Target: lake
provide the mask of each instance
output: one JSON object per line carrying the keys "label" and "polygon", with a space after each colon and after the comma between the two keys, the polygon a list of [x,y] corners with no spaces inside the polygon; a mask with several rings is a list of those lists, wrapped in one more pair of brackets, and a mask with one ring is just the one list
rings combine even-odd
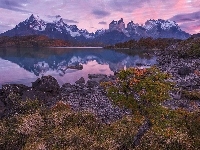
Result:
{"label": "lake", "polygon": [[129,55],[118,51],[100,48],[36,48],[38,49],[30,48],[0,48],[0,89],[3,84],[23,84],[31,87],[31,82],[42,76],[51,75],[56,78],[60,85],[67,83],[73,83],[83,76],[88,81],[88,74],[102,74],[113,75],[115,71],[118,71],[130,67],[134,67],[138,65],[150,66],[151,65],[156,64],[156,57],[144,55],[144,53],[138,50],[134,52],[134,55]]}

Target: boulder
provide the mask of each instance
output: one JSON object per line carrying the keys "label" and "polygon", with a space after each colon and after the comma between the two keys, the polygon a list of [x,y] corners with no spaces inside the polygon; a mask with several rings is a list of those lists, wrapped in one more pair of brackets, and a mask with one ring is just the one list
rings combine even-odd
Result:
{"label": "boulder", "polygon": [[50,76],[44,76],[40,78],[39,78],[34,82],[32,84],[32,88],[36,90],[36,91],[40,91],[50,93],[53,95],[58,95],[60,91],[60,87],[57,81],[54,77]]}
{"label": "boulder", "polygon": [[77,89],[75,85],[71,85],[70,83],[67,83],[63,84],[61,88],[61,92],[67,94],[75,92]]}
{"label": "boulder", "polygon": [[85,80],[82,76],[80,79],[75,82],[76,84],[81,85],[85,84]]}
{"label": "boulder", "polygon": [[64,83],[66,84],[63,84],[61,88],[71,88],[73,86],[69,83]]}
{"label": "boulder", "polygon": [[180,67],[178,70],[178,74],[182,76],[184,76],[188,75],[192,72],[191,68],[187,66],[182,66],[184,67]]}
{"label": "boulder", "polygon": [[88,80],[87,83],[87,87],[90,88],[96,87],[100,84],[96,81],[92,80]]}

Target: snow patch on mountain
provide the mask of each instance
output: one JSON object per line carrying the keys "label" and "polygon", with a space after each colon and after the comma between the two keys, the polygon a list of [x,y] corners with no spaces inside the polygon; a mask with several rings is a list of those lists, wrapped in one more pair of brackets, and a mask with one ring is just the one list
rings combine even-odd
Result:
{"label": "snow patch on mountain", "polygon": [[175,27],[178,29],[180,29],[176,23],[176,22],[169,20],[165,20],[159,19],[157,20],[148,20],[147,23],[146,21],[144,26],[143,26],[146,30],[150,30],[154,28],[155,27],[159,26],[160,24],[161,29],[165,30],[169,30],[170,28]]}
{"label": "snow patch on mountain", "polygon": [[71,31],[69,27],[65,26],[66,31],[68,31],[72,37],[80,36],[81,34],[78,32],[73,32],[72,29]]}
{"label": "snow patch on mountain", "polygon": [[95,38],[94,37],[94,33],[90,33],[86,30],[81,29],[79,30],[76,25],[67,25],[64,21],[60,15],[52,16],[48,16],[44,17],[43,16],[44,20],[42,19],[37,15],[32,15],[22,23],[24,23],[24,25],[29,25],[29,29],[30,28],[36,31],[45,31],[47,27],[47,26],[51,26],[49,31],[53,31],[55,30],[61,33],[62,34],[69,34],[73,37],[77,37],[82,35],[83,36],[87,39]]}
{"label": "snow patch on mountain", "polygon": [[106,31],[106,30],[102,28],[102,29],[97,30],[95,33],[96,37],[97,36],[104,34]]}
{"label": "snow patch on mountain", "polygon": [[78,56],[73,56],[68,63],[68,67],[69,66],[76,64],[79,64],[80,63],[82,59]]}
{"label": "snow patch on mountain", "polygon": [[173,21],[168,20],[166,21],[165,22],[161,24],[161,28],[164,30],[167,30],[171,28],[172,27],[178,27],[178,25]]}

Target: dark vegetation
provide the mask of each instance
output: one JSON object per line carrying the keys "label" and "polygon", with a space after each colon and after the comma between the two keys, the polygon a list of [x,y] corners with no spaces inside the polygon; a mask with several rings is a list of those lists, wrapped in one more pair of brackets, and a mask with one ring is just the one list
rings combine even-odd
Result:
{"label": "dark vegetation", "polygon": [[84,42],[70,41],[70,42],[65,40],[59,39],[53,39],[48,37],[44,35],[30,35],[28,36],[21,36],[7,37],[9,36],[0,37],[0,47],[15,47],[19,48],[28,47],[34,48],[41,47],[87,47],[91,46],[97,47],[97,46],[101,47],[106,45],[100,42],[94,41]]}
{"label": "dark vegetation", "polygon": [[48,37],[44,36],[34,35],[30,35],[32,36],[22,36],[16,37],[18,36],[12,37],[0,37],[0,47],[55,47],[66,46],[70,46],[70,43],[63,40],[53,39],[49,39]]}
{"label": "dark vegetation", "polygon": [[174,39],[168,39],[162,38],[154,39],[150,37],[148,38],[141,38],[140,40],[136,41],[137,40],[132,40],[122,43],[117,43],[117,44],[105,47],[105,48],[114,49],[122,49],[126,48],[131,49],[145,49],[152,50],[150,49],[158,50],[162,50],[169,46],[181,41],[182,40]]}
{"label": "dark vegetation", "polygon": [[174,55],[179,57],[180,58],[199,58],[200,56],[200,38],[189,38],[189,39],[182,41],[178,43],[173,46],[171,46],[167,49],[170,50],[174,51],[173,55],[174,53]]}
{"label": "dark vegetation", "polygon": [[157,38],[159,39],[147,38],[142,38],[139,40],[138,41],[132,40],[122,43],[118,43],[114,45],[108,46],[107,46],[104,48],[112,49],[132,55],[134,55],[134,50],[138,50],[139,49],[141,51],[147,50],[151,50],[149,52],[153,50],[159,50],[163,51],[164,50],[166,51],[175,57],[184,58],[182,59],[189,58],[199,58],[200,56],[200,41],[199,34],[197,34],[188,39],[184,40],[174,39],[165,39]]}

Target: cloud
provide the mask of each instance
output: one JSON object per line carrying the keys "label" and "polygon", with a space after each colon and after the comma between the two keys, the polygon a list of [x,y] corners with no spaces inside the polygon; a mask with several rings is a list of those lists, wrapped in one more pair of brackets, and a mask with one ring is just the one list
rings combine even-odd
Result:
{"label": "cloud", "polygon": [[48,18],[58,18],[62,16],[59,15],[54,15],[56,16],[51,15],[47,15]]}
{"label": "cloud", "polygon": [[[117,20],[123,17],[125,24],[131,20],[132,20],[136,23],[142,24],[149,19],[166,19],[173,18],[181,26],[185,28],[191,24],[192,22],[196,25],[198,25],[197,20],[195,16],[199,10],[200,4],[200,0],[166,0],[168,1],[162,0],[55,0],[36,0],[32,1],[30,0],[0,0],[0,18],[2,22],[6,23],[10,23],[11,18],[13,20],[10,24],[17,24],[24,20],[32,14],[36,14],[40,16],[45,16],[49,15],[54,16],[58,14],[67,19],[63,20],[70,23],[75,24],[80,28],[84,28],[91,32],[96,31],[95,28],[99,29],[104,25],[108,28],[108,27],[105,23],[101,22],[104,21],[108,23],[113,20]],[[182,15],[177,17],[177,14]],[[188,18],[187,15],[191,15]],[[28,11],[32,11],[28,13]],[[91,27],[96,27],[92,28]]]}
{"label": "cloud", "polygon": [[[110,0],[108,4],[109,6],[112,10],[121,12],[130,13],[139,8],[141,8],[145,5],[148,5],[150,7],[154,7],[157,2],[160,2],[160,0],[120,0],[122,1],[118,0]],[[169,5],[170,4],[169,0],[168,1],[168,3],[165,4]]]}
{"label": "cloud", "polygon": [[47,15],[47,17],[53,19],[58,18],[62,18],[65,23],[78,23],[80,22],[70,19],[65,19],[61,17],[63,16],[59,15],[54,16],[50,15]]}
{"label": "cloud", "polygon": [[181,14],[176,15],[169,19],[175,21],[178,23],[182,30],[187,31],[185,32],[195,33],[200,31],[200,11],[196,11],[196,12]]}
{"label": "cloud", "polygon": [[169,19],[171,20],[182,23],[183,22],[188,22],[193,21],[191,22],[198,20],[200,20],[200,11],[198,11],[196,12],[184,14],[180,14],[176,15]]}
{"label": "cloud", "polygon": [[200,29],[200,20],[196,21],[187,22],[180,24],[181,29],[187,32],[194,33],[199,33]]}
{"label": "cloud", "polygon": [[92,14],[96,16],[96,18],[102,18],[110,15],[110,13],[106,11],[102,10],[94,10],[93,9]]}
{"label": "cloud", "polygon": [[102,21],[97,24],[102,24],[103,25],[107,24],[107,22],[103,21]]}
{"label": "cloud", "polygon": [[24,8],[24,4],[25,6],[27,4],[27,0],[4,0],[0,1],[0,8],[7,9],[9,10],[23,12],[30,13],[30,11],[28,11]]}
{"label": "cloud", "polygon": [[64,22],[69,23],[80,23],[77,21],[68,19],[64,19],[63,18]]}
{"label": "cloud", "polygon": [[11,29],[15,26],[11,24],[0,24],[0,33],[2,33],[8,30],[9,29]]}

